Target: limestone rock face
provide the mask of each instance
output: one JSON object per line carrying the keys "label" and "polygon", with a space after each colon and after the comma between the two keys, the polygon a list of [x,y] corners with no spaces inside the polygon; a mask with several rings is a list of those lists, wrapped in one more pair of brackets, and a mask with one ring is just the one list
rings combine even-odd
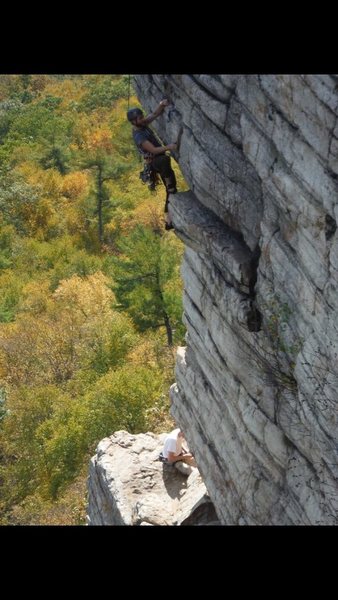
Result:
{"label": "limestone rock face", "polygon": [[218,525],[219,521],[197,468],[187,477],[178,472],[174,467],[166,465],[157,460],[167,434],[155,435],[151,433],[132,435],[124,431],[118,431],[108,438],[103,439],[98,445],[97,454],[91,459],[88,485],[89,497],[87,518],[90,525]]}
{"label": "limestone rock face", "polygon": [[171,389],[172,413],[184,431],[220,520],[225,524],[338,524],[338,233],[338,75],[139,75],[135,79],[139,99],[147,112],[152,111],[165,94],[173,102],[152,125],[165,143],[181,141],[175,157],[190,188],[189,192],[171,195],[169,208],[177,234],[187,245],[181,271],[184,282],[184,319],[187,329],[187,346],[179,350],[177,358],[177,382]]}

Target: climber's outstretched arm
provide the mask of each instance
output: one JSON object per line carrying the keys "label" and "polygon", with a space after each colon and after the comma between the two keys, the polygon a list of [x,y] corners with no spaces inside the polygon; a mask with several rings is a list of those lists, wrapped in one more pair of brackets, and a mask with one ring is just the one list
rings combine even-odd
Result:
{"label": "climber's outstretched arm", "polygon": [[145,117],[142,121],[142,125],[147,125],[157,118],[164,111],[165,107],[169,104],[168,100],[165,99],[160,102],[158,106],[153,113],[151,113]]}

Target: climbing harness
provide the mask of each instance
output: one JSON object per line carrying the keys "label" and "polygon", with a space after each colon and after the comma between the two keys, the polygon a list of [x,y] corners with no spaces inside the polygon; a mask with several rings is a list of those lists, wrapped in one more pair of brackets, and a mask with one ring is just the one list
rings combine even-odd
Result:
{"label": "climbing harness", "polygon": [[175,463],[169,463],[167,457],[166,459],[161,451],[157,459],[157,460],[163,463],[167,466],[171,468],[174,467]]}
{"label": "climbing harness", "polygon": [[[149,152],[144,151],[138,144],[137,147],[141,161],[144,158],[144,166],[143,170],[138,174],[142,182],[148,185],[149,190],[153,192],[156,190],[156,186],[160,184],[161,180],[160,176],[157,171],[153,168],[152,163],[154,156]],[[157,135],[149,128],[146,128],[158,142],[161,146],[162,144]]]}
{"label": "climbing harness", "polygon": [[158,460],[161,462],[168,462],[166,458],[164,456],[162,452],[161,451],[158,457]]}

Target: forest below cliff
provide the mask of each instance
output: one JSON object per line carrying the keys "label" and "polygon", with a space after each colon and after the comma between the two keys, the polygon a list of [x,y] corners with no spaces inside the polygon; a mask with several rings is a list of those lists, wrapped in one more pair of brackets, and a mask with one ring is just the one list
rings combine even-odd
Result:
{"label": "forest below cliff", "polygon": [[[185,342],[182,321],[180,265],[184,246],[171,231],[164,232],[163,209],[165,193],[163,184],[152,194],[139,178],[142,165],[132,140],[130,124],[126,120],[126,108],[139,105],[127,75],[0,75],[0,490],[0,524],[84,524],[88,464],[98,442],[120,428],[135,433],[149,431],[160,432],[170,425],[168,390],[174,379],[174,347]],[[183,178],[174,164],[180,190],[184,187]]]}

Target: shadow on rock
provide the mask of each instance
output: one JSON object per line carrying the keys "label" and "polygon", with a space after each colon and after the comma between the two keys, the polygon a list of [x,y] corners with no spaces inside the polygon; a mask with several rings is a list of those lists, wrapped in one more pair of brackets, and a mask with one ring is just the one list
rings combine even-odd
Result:
{"label": "shadow on rock", "polygon": [[182,490],[185,490],[187,487],[187,477],[179,472],[176,468],[165,463],[162,463],[162,468],[163,482],[165,487],[168,494],[171,498],[179,498],[182,494]]}

